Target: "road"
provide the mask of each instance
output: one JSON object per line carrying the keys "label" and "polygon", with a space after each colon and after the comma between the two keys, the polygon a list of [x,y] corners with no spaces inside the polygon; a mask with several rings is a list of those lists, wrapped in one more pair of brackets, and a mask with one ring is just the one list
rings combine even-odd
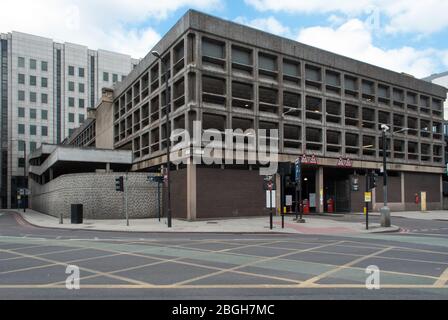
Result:
{"label": "road", "polygon": [[[401,233],[389,234],[329,235],[289,235],[267,234],[260,235],[222,234],[174,234],[170,233],[150,234],[46,229],[30,226],[15,213],[0,213],[0,299],[218,299],[249,299],[253,300],[278,299],[448,299],[448,221],[429,221],[394,218],[393,224],[403,228]],[[66,265],[74,265],[80,269],[80,290],[70,290],[66,289]],[[370,266],[377,266],[380,271],[380,290],[368,290],[365,285],[367,276],[366,268]],[[353,221],[362,220],[362,216],[346,215],[343,219]]]}

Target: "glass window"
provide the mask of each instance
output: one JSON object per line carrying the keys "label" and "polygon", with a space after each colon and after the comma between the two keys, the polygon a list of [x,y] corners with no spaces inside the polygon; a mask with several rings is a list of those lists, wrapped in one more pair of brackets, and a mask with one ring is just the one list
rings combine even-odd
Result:
{"label": "glass window", "polygon": [[37,129],[36,125],[30,125],[30,135],[36,135],[37,133]]}
{"label": "glass window", "polygon": [[19,140],[18,143],[18,151],[23,151],[21,152],[25,151],[25,141],[21,140]]}
{"label": "glass window", "polygon": [[30,119],[36,119],[36,109],[32,108],[28,111],[30,111]]}
{"label": "glass window", "polygon": [[75,99],[73,97],[69,97],[68,99],[68,103],[69,107],[74,107],[75,105]]}
{"label": "glass window", "polygon": [[48,103],[48,94],[42,93],[41,96],[41,103],[46,104]]}
{"label": "glass window", "polygon": [[79,77],[84,78],[85,74],[85,69],[83,68],[79,68],[78,73]]}
{"label": "glass window", "polygon": [[203,55],[216,58],[223,59],[225,58],[225,43],[214,40],[208,39],[203,39],[202,46]]}
{"label": "glass window", "polygon": [[37,65],[37,61],[34,59],[30,59],[30,69],[32,70],[36,70]]}
{"label": "glass window", "polygon": [[30,102],[35,102],[33,103],[37,102],[37,96],[35,92],[30,92]]}
{"label": "glass window", "polygon": [[262,69],[272,71],[277,71],[277,59],[276,57],[261,53],[259,53],[259,68]]}
{"label": "glass window", "polygon": [[75,83],[73,81],[69,81],[68,84],[68,89],[70,92],[74,92],[75,90]]}
{"label": "glass window", "polygon": [[248,49],[233,46],[232,49],[232,61],[239,64],[248,65],[252,65],[252,51]]}
{"label": "glass window", "polygon": [[25,59],[22,57],[18,57],[18,67],[20,68],[24,68],[25,66]]}
{"label": "glass window", "polygon": [[78,86],[78,90],[80,93],[84,93],[85,91],[85,85],[83,83],[79,83]]}
{"label": "glass window", "polygon": [[74,129],[69,129],[68,132],[68,136],[72,136],[72,135],[74,131]]}
{"label": "glass window", "polygon": [[79,108],[84,108],[85,106],[85,100],[83,99],[79,99]]}
{"label": "glass window", "polygon": [[30,85],[32,86],[36,86],[36,76],[30,76]]}
{"label": "glass window", "polygon": [[24,168],[25,166],[25,160],[22,156],[21,158],[18,158],[18,167],[20,168]]}
{"label": "glass window", "polygon": [[48,62],[44,61],[42,61],[41,64],[41,70],[44,71],[48,71]]}
{"label": "glass window", "polygon": [[79,124],[82,124],[84,122],[85,118],[85,116],[83,114],[79,114]]}
{"label": "glass window", "polygon": [[25,75],[23,74],[18,74],[18,84],[25,84]]}
{"label": "glass window", "polygon": [[18,110],[18,117],[24,118],[25,116],[25,108],[21,107],[19,107]]}
{"label": "glass window", "polygon": [[75,117],[74,113],[69,113],[68,116],[68,121],[71,123],[75,122],[74,121],[74,117]]}
{"label": "glass window", "polygon": [[75,74],[75,70],[74,66],[69,66],[68,69],[68,75],[70,76],[74,76]]}
{"label": "glass window", "polygon": [[21,101],[25,101],[25,91],[21,90],[19,90],[18,93],[18,100]]}
{"label": "glass window", "polygon": [[23,124],[18,124],[18,134],[25,134],[25,125]]}
{"label": "glass window", "polygon": [[44,137],[48,136],[48,130],[47,126],[41,126],[41,136],[46,136]]}
{"label": "glass window", "polygon": [[41,80],[41,87],[46,88],[48,87],[48,79],[44,77],[42,77]]}
{"label": "glass window", "polygon": [[107,72],[103,72],[103,80],[104,82],[108,82],[109,80],[109,73]]}
{"label": "glass window", "polygon": [[31,141],[30,144],[30,151],[32,152],[36,150],[37,148],[37,143],[33,141]]}
{"label": "glass window", "polygon": [[41,110],[41,119],[44,120],[48,120],[48,111],[46,110]]}
{"label": "glass window", "polygon": [[114,83],[118,82],[118,75],[117,74],[113,74],[113,83]]}

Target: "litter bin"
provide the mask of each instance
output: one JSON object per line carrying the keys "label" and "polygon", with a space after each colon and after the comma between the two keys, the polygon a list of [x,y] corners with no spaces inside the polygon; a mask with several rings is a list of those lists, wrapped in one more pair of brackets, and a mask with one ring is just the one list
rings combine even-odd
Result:
{"label": "litter bin", "polygon": [[82,224],[83,222],[83,205],[81,204],[72,204],[71,207],[71,224]]}

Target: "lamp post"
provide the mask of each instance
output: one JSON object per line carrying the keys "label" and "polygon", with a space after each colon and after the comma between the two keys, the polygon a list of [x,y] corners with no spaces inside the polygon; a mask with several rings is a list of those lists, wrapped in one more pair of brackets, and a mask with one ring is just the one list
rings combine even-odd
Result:
{"label": "lamp post", "polygon": [[169,72],[167,63],[163,61],[162,56],[156,51],[151,51],[152,55],[162,62],[163,68],[165,72],[165,84],[166,88],[165,92],[166,112],[166,150],[167,166],[166,170],[167,190],[167,222],[168,228],[172,228],[171,200],[170,202],[170,120],[169,116],[170,112],[170,106],[171,102],[169,98],[169,85],[168,78]]}
{"label": "lamp post", "polygon": [[388,206],[388,198],[387,175],[387,145],[386,134],[390,129],[388,125],[381,125],[382,133],[382,137],[383,147],[382,145],[383,153],[383,192],[384,206],[380,209],[381,215],[381,227],[391,227],[390,210]]}
{"label": "lamp post", "polygon": [[[388,183],[387,166],[387,143],[386,134],[390,131],[390,127],[385,124],[381,125],[382,133],[382,138],[383,146],[382,145],[383,152],[383,190],[384,206],[380,209],[381,215],[381,227],[390,227],[391,225],[390,209],[388,206],[388,188],[387,181]],[[392,138],[394,134],[404,132],[410,130],[410,128],[404,128],[397,131],[391,133],[390,135]]]}

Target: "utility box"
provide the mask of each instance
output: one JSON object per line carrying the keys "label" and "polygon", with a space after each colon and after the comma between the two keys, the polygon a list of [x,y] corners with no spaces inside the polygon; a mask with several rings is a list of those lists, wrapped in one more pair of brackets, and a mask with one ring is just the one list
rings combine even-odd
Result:
{"label": "utility box", "polygon": [[81,204],[72,204],[71,207],[71,224],[83,224],[83,205]]}

